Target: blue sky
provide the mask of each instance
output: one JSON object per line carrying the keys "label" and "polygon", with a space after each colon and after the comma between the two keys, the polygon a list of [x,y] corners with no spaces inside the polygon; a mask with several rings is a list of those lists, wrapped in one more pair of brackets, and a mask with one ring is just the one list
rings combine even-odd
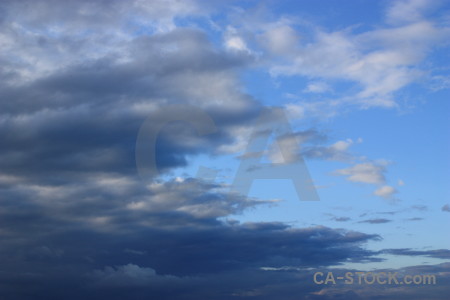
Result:
{"label": "blue sky", "polygon": [[[442,0],[352,1],[174,1],[170,0],[92,1],[1,1],[0,6],[0,222],[0,299],[328,299],[445,299],[450,281],[450,240],[445,230],[450,224],[450,102],[450,2]],[[319,286],[312,281],[314,272],[388,270],[414,275],[426,273],[438,276],[437,286]],[[252,181],[248,193],[237,186]],[[266,179],[250,180],[263,171]],[[254,139],[262,144],[249,151]],[[314,197],[316,190],[319,201],[302,201]]]}
{"label": "blue sky", "polygon": [[[349,182],[332,174],[335,170],[358,164],[351,160],[323,161],[307,160],[307,164],[319,189],[321,203],[299,203],[295,190],[289,181],[279,179],[256,181],[249,195],[260,198],[271,198],[283,200],[274,206],[262,207],[235,217],[242,221],[276,221],[291,222],[298,226],[313,225],[342,226],[330,216],[337,214],[353,220],[345,223],[346,227],[382,234],[384,242],[373,242],[370,247],[378,250],[384,247],[449,248],[450,239],[441,239],[440,228],[449,227],[449,217],[440,210],[449,200],[448,180],[450,176],[449,141],[449,114],[448,91],[443,74],[448,73],[446,40],[436,44],[423,40],[410,54],[421,58],[402,63],[403,54],[391,40],[381,40],[360,50],[355,44],[355,62],[368,64],[371,56],[385,63],[373,69],[383,77],[388,77],[397,72],[405,72],[404,82],[379,92],[389,103],[378,103],[379,99],[370,99],[361,106],[357,95],[364,84],[364,79],[350,78],[344,73],[335,75],[332,70],[310,71],[289,71],[273,74],[279,58],[274,58],[242,72],[242,85],[246,92],[268,106],[300,107],[319,102],[322,106],[310,112],[307,108],[300,116],[293,114],[292,123],[298,128],[317,128],[328,136],[328,145],[339,141],[350,142],[348,152],[358,161],[373,163],[380,161],[385,165],[385,184],[394,188],[381,197],[373,194],[378,185]],[[250,21],[242,20],[231,29],[236,40],[251,45],[253,36],[248,43],[245,37],[253,33],[245,31],[247,27],[255,26],[253,34],[264,35],[264,26],[275,32],[274,41],[283,41],[294,47],[311,48],[330,56],[323,59],[339,65],[332,55],[340,49],[323,49],[324,45],[313,46],[320,35],[337,36],[350,45],[360,37],[382,34],[389,35],[411,30],[410,36],[403,39],[406,45],[422,39],[420,26],[434,25],[437,35],[444,34],[446,3],[397,2],[393,3],[358,1],[328,1],[327,5],[293,1],[260,3],[236,14],[249,15]],[[233,160],[221,158],[208,159],[204,157],[197,163],[223,169],[233,164]],[[383,262],[384,267],[409,265],[417,259],[400,261],[397,256]],[[366,218],[385,218],[386,224],[361,224]],[[258,56],[264,56],[263,50],[249,46],[245,51],[253,52]],[[370,68],[358,75],[370,77]],[[187,168],[194,176],[197,164]],[[365,83],[374,89],[379,81]],[[298,40],[288,40],[291,35],[297,35]],[[431,83],[435,80],[440,81],[439,88]],[[406,73],[423,73],[417,77]],[[261,23],[259,27],[252,23]]]}

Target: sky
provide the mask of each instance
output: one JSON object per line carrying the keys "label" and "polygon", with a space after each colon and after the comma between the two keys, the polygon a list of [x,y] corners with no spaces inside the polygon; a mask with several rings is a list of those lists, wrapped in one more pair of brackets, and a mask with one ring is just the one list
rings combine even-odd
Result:
{"label": "sky", "polygon": [[[450,289],[450,226],[450,102],[450,2],[445,0],[375,1],[292,1],[152,0],[108,1],[2,0],[0,8],[0,299],[35,299],[225,299],[447,299]],[[316,272],[341,274],[362,271],[436,276],[436,285],[316,284],[313,279]]]}

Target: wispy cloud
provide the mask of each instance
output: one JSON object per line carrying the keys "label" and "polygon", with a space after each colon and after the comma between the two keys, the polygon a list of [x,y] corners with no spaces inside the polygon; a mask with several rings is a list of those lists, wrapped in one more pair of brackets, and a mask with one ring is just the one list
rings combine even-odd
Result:
{"label": "wispy cloud", "polygon": [[378,224],[382,224],[392,222],[392,220],[388,219],[381,218],[377,218],[375,219],[371,219],[360,221],[358,222],[361,223]]}
{"label": "wispy cloud", "polygon": [[403,249],[386,249],[381,252],[395,255],[416,256],[424,256],[436,258],[446,259],[450,258],[450,250],[446,249],[432,250],[415,250],[407,248]]}
{"label": "wispy cloud", "polygon": [[[280,45],[267,48],[274,55],[284,56],[289,63],[275,63],[269,67],[273,76],[294,76],[298,75],[322,79],[320,86],[312,82],[306,89],[307,92],[328,90],[326,83],[336,79],[347,80],[355,84],[359,89],[350,96],[346,96],[342,101],[355,103],[363,107],[377,106],[386,107],[393,107],[397,105],[395,93],[424,76],[427,70],[416,67],[423,61],[432,45],[445,42],[450,33],[449,28],[442,24],[436,23],[428,20],[422,12],[435,5],[431,2],[417,1],[399,1],[390,7],[386,13],[386,24],[381,28],[366,31],[362,33],[353,33],[351,29],[336,31],[328,31],[315,27],[312,34],[299,30],[297,34],[309,37],[307,42],[294,37],[296,32],[293,27],[285,24],[281,27],[269,30],[270,34],[261,34],[262,43]],[[277,42],[288,39],[288,35],[292,37],[289,45]]]}

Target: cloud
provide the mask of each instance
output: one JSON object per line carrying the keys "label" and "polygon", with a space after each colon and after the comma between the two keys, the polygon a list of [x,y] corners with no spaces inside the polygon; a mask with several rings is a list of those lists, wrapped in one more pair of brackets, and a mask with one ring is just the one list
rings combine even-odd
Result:
{"label": "cloud", "polygon": [[[208,151],[213,152],[225,145],[230,149],[235,142],[239,142],[239,128],[252,126],[248,122],[256,117],[261,105],[239,90],[235,70],[252,60],[247,54],[232,54],[214,48],[202,31],[191,29],[175,29],[168,32],[132,37],[121,45],[121,53],[115,53],[117,48],[93,50],[98,37],[82,36],[80,46],[74,49],[63,35],[53,37],[55,43],[68,43],[65,47],[60,46],[61,55],[80,58],[67,64],[58,62],[56,58],[51,61],[52,70],[24,63],[20,67],[27,76],[18,74],[14,81],[3,81],[0,98],[13,100],[1,102],[0,131],[7,136],[1,143],[2,158],[0,164],[3,172],[31,177],[38,172],[42,175],[58,172],[58,176],[63,176],[64,170],[71,170],[71,176],[91,171],[128,173],[135,172],[134,151],[136,133],[146,117],[164,118],[167,105],[180,103],[193,105],[203,110],[213,118],[219,130],[213,134],[199,137],[192,127],[173,124],[162,131],[155,149],[158,167],[163,171],[188,164],[185,156]],[[11,45],[11,52],[1,52],[7,61],[11,61],[15,51],[31,51],[25,56],[41,62],[46,46],[36,43],[37,51],[16,43]],[[14,32],[18,39],[27,39],[27,32]],[[86,55],[93,52],[102,56],[88,57],[80,56],[77,51]],[[100,37],[107,28],[97,28]],[[82,23],[86,21],[81,16],[74,16]],[[30,26],[25,19],[22,24],[23,28]],[[44,29],[49,25],[43,22]]]}
{"label": "cloud", "polygon": [[233,27],[232,26],[228,26],[226,30],[226,32],[224,36],[224,45],[228,50],[235,51],[242,51],[248,53],[252,53],[252,52],[248,47],[245,41],[245,39],[240,36],[238,31]]}
{"label": "cloud", "polygon": [[379,218],[375,219],[370,219],[361,221],[358,223],[363,223],[376,224],[380,224],[392,222],[392,220],[382,218]]}
{"label": "cloud", "polygon": [[386,15],[388,22],[395,24],[404,23],[410,23],[419,21],[423,20],[423,13],[432,6],[434,5],[433,1],[415,0],[406,0],[402,1],[399,1],[392,3],[387,11]]}
{"label": "cloud", "polygon": [[383,184],[386,180],[384,174],[385,170],[385,166],[369,162],[365,163],[360,163],[348,168],[335,171],[335,174],[340,175],[347,176],[347,180],[354,182],[357,182],[373,184]]}
{"label": "cloud", "polygon": [[342,161],[347,161],[355,159],[355,156],[349,153],[348,149],[355,143],[352,139],[348,139],[342,140],[336,142],[331,145],[327,146],[321,146],[317,145],[313,146],[308,146],[304,147],[303,153],[305,157],[312,158],[329,160]]}
{"label": "cloud", "polygon": [[332,220],[339,222],[346,222],[351,220],[351,218],[347,217],[333,217]]}
{"label": "cloud", "polygon": [[[177,179],[172,181],[151,183],[146,186],[135,177],[93,173],[80,184],[78,179],[57,185],[44,178],[42,184],[20,182],[8,189],[1,189],[0,227],[9,234],[3,238],[1,256],[10,283],[7,288],[0,288],[0,295],[8,298],[12,295],[20,299],[28,299],[25,295],[15,289],[15,285],[25,281],[34,298],[63,297],[69,287],[75,299],[81,297],[89,299],[95,295],[111,294],[111,300],[131,295],[142,294],[181,299],[187,288],[190,292],[186,299],[198,298],[199,294],[210,292],[214,294],[219,288],[228,294],[237,290],[261,287],[275,276],[253,271],[265,266],[280,268],[287,265],[294,265],[302,268],[337,265],[350,261],[357,262],[379,261],[375,252],[363,248],[367,242],[380,239],[379,235],[324,227],[293,228],[281,222],[265,223],[260,222],[250,223],[228,222],[223,218],[253,207],[261,202],[228,192],[221,185],[213,184],[194,179]],[[255,280],[236,283],[234,279],[247,274]]]}
{"label": "cloud", "polygon": [[412,204],[411,209],[421,211],[427,211],[428,209],[428,207],[424,205],[413,205]]}
{"label": "cloud", "polygon": [[[377,196],[382,197],[386,199],[391,199],[392,197],[397,191],[393,186],[385,185],[386,181],[385,173],[388,162],[381,160],[377,162],[364,162],[355,164],[349,168],[341,169],[337,170],[333,172],[334,175],[347,176],[346,180],[353,182],[371,184],[380,186],[375,190],[373,194]],[[352,141],[350,139],[350,143],[343,143],[339,146],[344,150],[351,145]],[[345,152],[339,156],[345,156]],[[353,157],[347,154],[346,157]]]}
{"label": "cloud", "polygon": [[[174,177],[179,168],[188,165],[190,158],[203,154],[236,153],[243,149],[253,128],[252,123],[262,111],[276,111],[271,107],[265,107],[244,91],[239,71],[266,61],[265,55],[255,50],[255,44],[238,30],[222,31],[225,46],[209,35],[214,26],[213,14],[225,6],[224,2],[170,1],[26,1],[0,2],[0,100],[0,124],[0,226],[1,246],[0,298],[5,299],[204,299],[226,300],[254,296],[264,299],[296,299],[337,295],[358,296],[367,292],[325,292],[311,282],[313,269],[342,266],[348,263],[382,262],[378,252],[366,248],[366,244],[382,238],[377,234],[320,226],[294,227],[282,222],[257,222],[241,223],[232,219],[237,215],[274,201],[250,198],[228,190],[226,185],[192,178]],[[408,51],[406,60],[396,64],[397,55],[370,55],[358,47],[371,39],[390,40],[392,31],[357,37],[345,32],[319,32],[309,45],[298,31],[287,23],[267,27],[255,37],[272,59],[287,56],[310,77],[309,92],[324,92],[333,88],[328,79],[338,77],[356,62],[347,79],[359,83],[366,98],[376,95],[389,95],[408,82],[413,71],[406,70],[415,60]],[[181,104],[198,108],[213,119],[218,131],[202,136],[187,122],[173,122],[162,129],[150,154],[156,155],[156,163],[163,176],[144,180],[137,175],[135,157],[137,132],[146,119],[150,127],[157,127],[160,120],[171,117],[170,108]],[[299,140],[307,157],[334,160],[354,159],[348,152],[355,141],[348,139],[325,144],[324,134],[311,129],[279,137],[288,147]],[[384,183],[384,165],[374,163],[362,163],[338,172],[355,182]],[[410,33],[437,33],[432,23],[410,28]],[[378,68],[390,71],[392,86],[380,74]],[[286,161],[295,161],[303,152],[290,151]],[[373,82],[380,80],[380,91],[373,91]],[[335,217],[336,222],[350,221],[348,217]],[[299,106],[292,106],[294,113],[304,113]],[[448,271],[445,265],[430,270]],[[346,50],[354,51],[355,57],[347,57]],[[201,29],[205,22],[211,25],[206,31]],[[373,78],[358,78],[373,72]],[[299,60],[303,54],[309,61],[304,63]],[[332,66],[343,57],[342,65]],[[325,60],[317,65],[317,57]]]}
{"label": "cloud", "polygon": [[268,156],[272,163],[284,163],[286,164],[298,161],[301,159],[300,146],[300,142],[302,138],[307,138],[307,131],[306,134],[302,133],[303,134],[296,133],[292,134],[284,135],[278,138],[275,142],[270,145]]}
{"label": "cloud", "polygon": [[339,140],[329,145],[325,145],[330,139],[325,132],[322,132],[312,127],[311,129],[284,134],[279,134],[269,145],[267,151],[261,151],[258,155],[267,155],[271,162],[276,163],[290,163],[298,161],[302,158],[336,161],[352,161],[358,159],[356,156],[350,153],[349,149],[353,144],[362,142],[360,139],[354,141],[349,138],[345,140]]}
{"label": "cloud", "polygon": [[381,251],[384,253],[396,255],[415,256],[423,256],[435,258],[445,259],[449,259],[450,257],[450,250],[446,249],[430,250],[414,250],[409,248],[406,248],[402,249],[386,249]]}
{"label": "cloud", "polygon": [[106,267],[102,270],[95,270],[90,273],[89,277],[94,280],[96,284],[103,286],[125,287],[128,286],[148,286],[157,283],[162,279],[171,280],[177,277],[167,275],[163,276],[157,275],[154,269],[144,267],[140,267],[137,265],[129,263],[129,264],[120,266],[112,267]]}
{"label": "cloud", "polygon": [[[119,1],[114,1],[95,3],[83,0],[72,3],[63,4],[57,1],[50,0],[41,2],[37,5],[33,4],[33,1],[23,1],[19,2],[9,1],[2,7],[7,11],[6,19],[16,15],[20,11],[23,13],[20,18],[15,18],[28,26],[33,26],[40,31],[50,24],[54,24],[53,32],[57,34],[63,34],[67,31],[72,34],[81,32],[87,28],[91,28],[94,32],[98,30],[107,30],[109,26],[114,26],[121,23],[132,22],[128,28],[122,28],[123,32],[127,29],[134,29],[133,26],[145,26],[157,31],[170,30],[176,28],[175,19],[197,16],[204,16],[212,10],[214,6],[208,5],[202,5],[196,1],[187,0],[182,3],[173,0],[165,1],[132,1],[128,6]],[[64,9],[70,8],[69,13]],[[32,4],[34,9],[29,9]]]}
{"label": "cloud", "polygon": [[397,193],[397,191],[394,187],[386,185],[377,189],[374,193],[377,197],[378,196],[385,198],[390,198],[393,194]]}
{"label": "cloud", "polygon": [[[434,9],[438,6],[428,1],[399,1],[392,5],[386,13],[387,22],[384,26],[369,30],[355,32],[354,27],[341,30],[327,30],[311,24],[307,26],[301,22],[273,22],[272,25],[253,29],[258,32],[262,30],[260,41],[262,47],[268,48],[269,57],[277,54],[277,59],[268,58],[266,63],[268,68],[273,76],[302,76],[308,78],[314,78],[317,82],[321,82],[322,88],[312,84],[306,88],[306,92],[322,92],[327,90],[326,85],[331,85],[340,80],[348,82],[351,86],[340,100],[341,104],[352,103],[364,108],[376,106],[381,107],[394,107],[398,105],[396,94],[400,90],[424,77],[429,70],[425,70],[421,65],[431,47],[444,43],[450,34],[447,24],[430,21],[424,15],[425,11]],[[299,35],[302,39],[291,38],[289,44],[281,42],[288,36]],[[335,107],[336,102],[328,101],[329,106]],[[268,44],[275,46],[267,47]]]}
{"label": "cloud", "polygon": [[[267,151],[260,151],[260,153],[253,153],[253,155],[261,156],[266,154],[272,163],[290,163],[300,161],[302,156],[310,156],[308,152],[310,148],[321,147],[316,145],[327,140],[326,134],[313,128],[301,131],[291,132],[281,127],[287,124],[277,124],[277,118],[274,122],[261,125],[261,127],[255,127],[256,132],[263,132],[266,127],[268,131],[272,131],[275,127],[273,140],[269,140],[269,145]],[[317,146],[304,146],[309,144],[315,145]],[[240,156],[240,158],[244,158],[244,156]],[[276,132],[281,131],[283,132]]]}
{"label": "cloud", "polygon": [[393,215],[403,212],[400,210],[398,211],[394,211],[380,212],[376,212],[376,214],[382,214]]}
{"label": "cloud", "polygon": [[[394,299],[442,299],[448,290],[449,275],[448,277],[449,263],[443,263],[434,265],[414,266],[397,269],[376,269],[371,272],[389,272],[396,273],[399,280],[403,279],[405,275],[413,275],[422,274],[433,275],[438,278],[436,285],[411,285],[407,287],[375,284],[371,285],[357,285],[350,287],[338,285],[316,285],[311,279],[317,271],[321,272],[325,270],[319,269],[306,270],[288,266],[281,268],[261,268],[261,270],[248,270],[242,273],[242,278],[236,279],[233,273],[214,275],[208,278],[193,278],[185,277],[181,280],[172,280],[170,289],[163,291],[157,289],[153,286],[146,287],[136,287],[127,291],[129,296],[134,295],[140,290],[139,296],[151,291],[153,295],[157,294],[159,298],[170,297],[180,299],[195,299],[199,294],[206,295],[210,298],[222,300],[229,299],[239,299],[243,297],[260,297],[264,299],[272,299],[279,298],[291,300],[298,299],[304,300],[319,299],[334,299],[338,298],[353,299],[368,299],[373,298]],[[114,289],[114,293],[109,293],[112,299],[118,299],[126,293],[122,290],[110,286],[102,290],[95,290],[103,295],[108,294],[108,290]],[[348,272],[355,272],[359,270],[344,268],[334,268],[332,273],[336,276],[343,276]],[[198,292],[199,286],[203,286],[202,293]],[[225,281],[229,285],[223,285]]]}
{"label": "cloud", "polygon": [[141,213],[147,211],[153,213],[168,211],[186,213],[197,218],[216,218],[240,213],[247,208],[253,207],[260,204],[272,203],[272,201],[265,201],[247,198],[236,193],[226,191],[227,187],[217,184],[206,183],[195,179],[181,179],[160,183],[153,183],[148,186],[148,192],[151,197],[143,197],[139,200],[137,199],[127,204],[127,209],[138,211]]}
{"label": "cloud", "polygon": [[[282,223],[230,223],[219,221],[223,207],[219,205],[218,209],[208,210],[214,202],[207,201],[204,195],[210,193],[212,197],[222,198],[227,196],[217,191],[213,187],[196,182],[174,182],[161,186],[151,187],[150,195],[141,195],[146,201],[146,206],[133,205],[129,207],[139,195],[132,183],[128,192],[115,180],[103,180],[103,189],[98,187],[86,194],[74,193],[67,199],[58,196],[52,201],[35,197],[22,199],[18,207],[17,200],[3,204],[1,211],[1,227],[15,237],[10,240],[4,240],[0,257],[10,258],[4,266],[12,282],[25,280],[26,274],[39,274],[39,276],[26,279],[34,285],[30,289],[36,297],[55,293],[61,295],[62,291],[48,286],[50,282],[63,286],[70,286],[76,282],[75,292],[87,295],[103,287],[111,287],[120,294],[130,287],[153,290],[149,294],[183,293],[176,286],[191,286],[192,297],[205,291],[204,278],[201,284],[195,284],[197,277],[213,277],[205,282],[212,284],[224,281],[219,278],[230,272],[235,277],[262,266],[281,267],[289,264],[304,267],[337,265],[350,261],[356,262],[377,261],[374,252],[364,249],[363,245],[369,241],[381,239],[376,235],[324,227],[292,228]],[[204,206],[197,209],[181,209],[189,203]],[[233,280],[227,278],[225,289],[233,285]],[[18,238],[22,239],[19,245],[14,241]],[[0,289],[0,294],[5,295],[5,290]],[[248,282],[246,289],[253,285]],[[186,197],[178,200],[178,196]],[[231,207],[236,205],[230,202]]]}
{"label": "cloud", "polygon": [[425,219],[423,218],[418,217],[415,217],[406,219],[408,221],[421,221]]}
{"label": "cloud", "polygon": [[448,212],[450,212],[450,206],[448,204],[444,205],[441,209],[441,211]]}
{"label": "cloud", "polygon": [[259,37],[260,41],[265,48],[271,53],[281,55],[288,55],[292,53],[298,47],[300,38],[298,34],[294,29],[287,25],[281,25],[269,29],[261,35]]}
{"label": "cloud", "polygon": [[[305,299],[374,299],[378,298],[387,299],[443,299],[442,295],[447,294],[447,284],[450,279],[446,270],[450,267],[449,263],[444,263],[440,264],[432,265],[413,266],[396,269],[380,269],[370,270],[373,272],[397,273],[399,282],[407,275],[413,276],[419,274],[428,275],[432,275],[436,277],[436,284],[426,285],[406,285],[399,284],[397,285],[389,284],[382,285],[377,283],[369,285],[362,284],[349,287],[338,285],[340,284],[323,286],[319,290],[311,292]],[[332,273],[336,276],[345,276],[346,272],[356,272],[359,270],[343,269],[334,269]]]}
{"label": "cloud", "polygon": [[313,93],[322,93],[326,92],[330,90],[330,88],[326,83],[318,81],[319,82],[312,82],[308,84],[304,91],[306,92]]}

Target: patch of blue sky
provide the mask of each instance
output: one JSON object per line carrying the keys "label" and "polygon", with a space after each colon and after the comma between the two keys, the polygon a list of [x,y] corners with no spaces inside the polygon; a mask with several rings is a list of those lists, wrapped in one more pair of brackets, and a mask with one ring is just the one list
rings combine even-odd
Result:
{"label": "patch of blue sky", "polygon": [[[326,145],[349,139],[353,141],[348,150],[352,158],[342,161],[305,159],[312,178],[317,185],[320,201],[316,202],[300,201],[290,180],[280,179],[255,180],[248,196],[263,199],[278,199],[271,205],[259,206],[232,217],[242,222],[276,221],[285,222],[299,227],[320,225],[332,227],[338,227],[378,234],[383,237],[383,242],[369,242],[368,249],[377,250],[389,248],[449,248],[450,240],[442,238],[442,230],[450,225],[448,214],[440,210],[450,199],[448,180],[450,176],[450,121],[448,50],[448,42],[424,52],[429,58],[404,66],[392,64],[393,68],[417,70],[424,76],[414,82],[410,77],[406,84],[380,95],[396,104],[396,108],[362,107],[357,94],[367,87],[356,77],[347,77],[343,74],[271,74],[271,63],[281,63],[275,58],[269,61],[259,60],[251,67],[240,72],[241,88],[265,106],[318,105],[314,115],[307,111],[299,118],[291,120],[294,131],[312,128],[325,132],[328,137]],[[314,41],[317,30],[328,32],[344,31],[351,37],[385,28],[394,28],[399,25],[389,18],[388,10],[392,3],[385,1],[333,1],[324,6],[320,1],[272,1],[255,6],[251,1],[238,3],[240,8],[227,14],[216,14],[210,19],[196,18],[177,20],[179,25],[199,26],[217,48],[224,47],[227,30],[223,25],[233,19],[233,26],[246,32],[237,18],[247,15],[252,17],[247,22],[257,24],[263,19],[274,24],[283,16],[284,22],[298,31],[300,47]],[[219,170],[218,181],[230,185],[238,169],[239,163],[234,154],[214,157],[203,155],[190,158],[188,167],[179,169],[171,175],[196,175],[200,166],[205,166]],[[337,176],[335,171],[345,169],[361,163],[383,165],[385,181],[375,183],[353,182],[344,176]],[[384,255],[388,260],[382,264],[388,267],[399,267],[418,263],[436,263],[440,260],[426,257],[403,257]],[[425,9],[422,13],[433,22],[441,23],[449,5],[441,2],[441,9],[436,11]],[[385,185],[395,188],[396,193],[382,197],[373,194],[376,190]],[[383,50],[386,45],[378,44],[359,49],[361,55]],[[255,36],[261,33],[257,29],[247,41],[250,51],[264,51],[252,49]],[[386,219],[386,223],[364,222],[377,219]],[[376,86],[376,82],[369,82],[368,87]],[[330,105],[334,101],[337,105]]]}

